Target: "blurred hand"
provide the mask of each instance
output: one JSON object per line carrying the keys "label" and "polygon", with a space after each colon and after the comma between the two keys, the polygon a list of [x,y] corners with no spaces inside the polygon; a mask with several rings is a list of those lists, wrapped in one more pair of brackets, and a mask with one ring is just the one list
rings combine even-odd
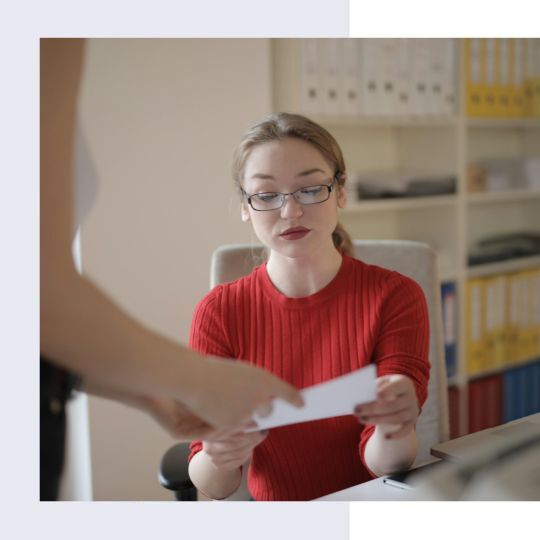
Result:
{"label": "blurred hand", "polygon": [[255,411],[262,416],[268,416],[272,410],[272,399],[281,398],[292,405],[300,408],[304,403],[300,393],[297,389],[270,373],[241,361],[229,361],[221,359],[201,358],[195,364],[195,380],[193,385],[194,391],[188,401],[190,408],[197,414],[211,425],[229,430],[242,431],[247,427],[255,426],[252,420]]}
{"label": "blurred hand", "polygon": [[250,459],[254,448],[264,440],[269,432],[263,430],[262,432],[236,433],[220,439],[212,441],[203,441],[203,447],[202,451],[207,455],[214,468],[226,471],[234,470],[240,467]]}
{"label": "blurred hand", "polygon": [[377,398],[375,402],[360,405],[355,408],[355,416],[364,424],[373,424],[384,433],[387,439],[398,439],[407,435],[413,430],[420,411],[414,385],[411,379],[404,375],[394,374],[377,378]]}
{"label": "blurred hand", "polygon": [[145,410],[173,437],[181,441],[190,441],[196,439],[201,439],[212,440],[223,437],[230,434],[230,430],[217,429],[196,415],[184,404],[172,399],[143,398],[138,404]]}

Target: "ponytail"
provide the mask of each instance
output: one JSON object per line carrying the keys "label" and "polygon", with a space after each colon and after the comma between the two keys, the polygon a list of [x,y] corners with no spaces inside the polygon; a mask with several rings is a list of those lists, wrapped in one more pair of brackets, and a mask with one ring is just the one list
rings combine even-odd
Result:
{"label": "ponytail", "polygon": [[341,253],[348,256],[354,257],[354,248],[352,240],[349,234],[342,225],[338,222],[336,227],[332,234],[333,243],[337,250]]}

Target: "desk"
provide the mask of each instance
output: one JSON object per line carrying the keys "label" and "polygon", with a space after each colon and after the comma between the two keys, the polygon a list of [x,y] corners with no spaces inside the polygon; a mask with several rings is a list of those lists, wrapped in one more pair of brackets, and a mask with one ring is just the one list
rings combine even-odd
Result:
{"label": "desk", "polygon": [[364,483],[333,493],[314,500],[319,501],[392,501],[411,500],[411,491],[383,483],[383,476]]}
{"label": "desk", "polygon": [[[387,484],[383,481],[386,475],[361,484],[315,499],[317,501],[390,501],[413,500],[411,490],[401,488],[391,484]],[[436,457],[415,466],[415,470],[420,470],[424,467],[433,463],[442,461]]]}
{"label": "desk", "polygon": [[[417,500],[414,496],[432,500],[540,500],[540,459],[540,412],[505,424],[436,445],[431,449],[434,455],[444,458],[441,462],[447,462],[431,477],[426,491],[418,491],[426,488],[425,484],[416,491],[403,489],[387,484],[380,478],[316,499],[318,501],[388,501]],[[431,461],[421,465],[428,465]]]}

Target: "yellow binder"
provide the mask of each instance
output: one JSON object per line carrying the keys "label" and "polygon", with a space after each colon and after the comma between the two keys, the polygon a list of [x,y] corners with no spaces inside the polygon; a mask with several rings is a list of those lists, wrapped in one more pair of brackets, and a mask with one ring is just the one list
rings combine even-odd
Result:
{"label": "yellow binder", "polygon": [[485,45],[484,40],[477,38],[467,38],[464,42],[464,66],[466,86],[467,114],[469,117],[484,116],[484,92],[485,70]]}
{"label": "yellow binder", "polygon": [[507,290],[506,296],[507,298],[507,324],[506,328],[507,348],[507,364],[511,365],[519,360],[519,282],[517,273],[507,274],[506,284]]}
{"label": "yellow binder", "polygon": [[465,308],[466,324],[466,349],[467,357],[466,359],[467,371],[471,375],[481,372],[485,367],[486,347],[484,329],[485,325],[484,308],[485,304],[484,297],[484,282],[482,278],[476,279],[469,279],[466,284],[466,304]]}
{"label": "yellow binder", "polygon": [[532,116],[533,90],[534,92],[533,80],[535,69],[535,41],[533,38],[525,39],[525,106],[525,116],[529,117]]}
{"label": "yellow binder", "polygon": [[485,316],[485,323],[484,338],[485,346],[484,369],[489,370],[497,368],[501,366],[506,362],[507,354],[506,332],[507,328],[506,319],[506,275],[501,275],[484,279]]}
{"label": "yellow binder", "polygon": [[497,39],[498,80],[497,87],[498,103],[497,108],[499,116],[506,117],[511,116],[511,98],[510,69],[511,65],[510,60],[510,40],[506,38]]}
{"label": "yellow binder", "polygon": [[525,109],[524,57],[523,48],[523,40],[520,38],[512,38],[510,41],[510,80],[511,84],[510,95],[510,115],[516,117],[520,117],[524,115]]}
{"label": "yellow binder", "polygon": [[498,87],[497,82],[497,55],[496,38],[488,38],[484,40],[484,51],[485,57],[484,62],[485,82],[483,94],[483,115],[493,117],[498,115],[497,91]]}
{"label": "yellow binder", "polygon": [[530,98],[528,111],[530,115],[536,117],[540,116],[540,39],[529,39],[529,54],[531,57],[528,63],[530,67],[529,76],[529,86]]}
{"label": "yellow binder", "polygon": [[517,349],[516,361],[522,361],[530,358],[531,351],[530,342],[531,333],[530,330],[530,305],[529,298],[530,294],[529,287],[529,271],[522,271],[516,274],[517,286],[517,306],[518,310],[517,317],[518,324]]}
{"label": "yellow binder", "polygon": [[538,353],[538,314],[538,285],[537,281],[540,275],[538,269],[531,269],[523,272],[523,276],[526,300],[524,298],[526,312],[526,316],[524,332],[524,345],[523,356],[527,359],[533,359]]}

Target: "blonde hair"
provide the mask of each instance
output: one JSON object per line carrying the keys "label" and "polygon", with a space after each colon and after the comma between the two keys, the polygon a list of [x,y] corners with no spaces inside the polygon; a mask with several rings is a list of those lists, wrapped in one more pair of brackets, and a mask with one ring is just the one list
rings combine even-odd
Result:
{"label": "blonde hair", "polygon": [[[273,141],[278,141],[288,138],[294,138],[302,140],[314,146],[334,169],[338,185],[343,189],[345,182],[345,164],[342,152],[336,140],[326,129],[302,115],[287,113],[277,113],[269,116],[249,129],[245,134],[234,152],[232,169],[234,182],[241,194],[241,181],[243,177],[245,164],[253,147]],[[351,237],[339,222],[332,234],[334,245],[339,251],[347,255],[353,256],[354,250]]]}

